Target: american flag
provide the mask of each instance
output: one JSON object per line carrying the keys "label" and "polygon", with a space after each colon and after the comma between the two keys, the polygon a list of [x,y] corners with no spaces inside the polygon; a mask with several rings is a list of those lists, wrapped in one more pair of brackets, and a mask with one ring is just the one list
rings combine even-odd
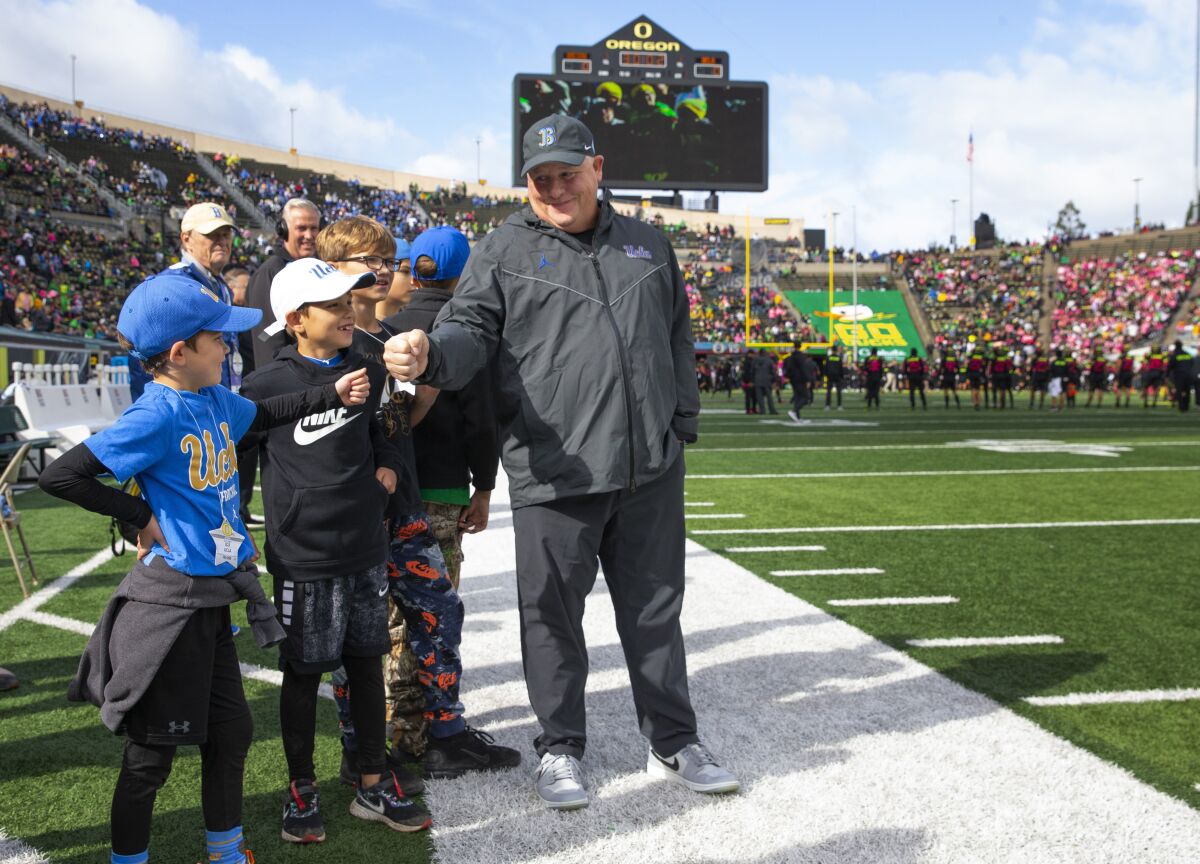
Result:
{"label": "american flag", "polygon": [[973,142],[973,130],[969,135],[968,144],[967,157],[966,162],[973,162],[974,145]]}

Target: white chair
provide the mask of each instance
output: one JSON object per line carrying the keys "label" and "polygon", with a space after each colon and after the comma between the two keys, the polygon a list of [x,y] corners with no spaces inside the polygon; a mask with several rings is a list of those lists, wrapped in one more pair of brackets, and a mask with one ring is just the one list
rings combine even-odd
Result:
{"label": "white chair", "polygon": [[[24,597],[28,598],[29,594],[22,572],[22,562],[28,568],[31,584],[36,586],[38,582],[32,558],[21,525],[21,517],[15,506],[13,491],[13,486],[19,477],[21,469],[31,447],[30,443],[25,443],[15,453],[0,476],[0,527]],[[14,531],[21,547],[22,555],[18,556],[12,537]]]}

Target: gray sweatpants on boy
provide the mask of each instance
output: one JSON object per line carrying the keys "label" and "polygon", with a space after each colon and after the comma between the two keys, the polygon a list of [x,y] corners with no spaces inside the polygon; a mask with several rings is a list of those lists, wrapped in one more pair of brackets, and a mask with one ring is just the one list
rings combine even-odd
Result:
{"label": "gray sweatpants on boy", "polygon": [[582,623],[585,600],[594,585],[598,561],[603,567],[629,672],[640,730],[659,753],[668,756],[698,740],[695,717],[688,694],[684,644],[679,619],[684,593],[685,541],[683,507],[684,460],[682,454],[666,473],[633,492],[626,490],[579,496],[518,508],[513,513],[524,671],[531,704],[543,730],[534,743],[537,752],[582,756],[586,740],[584,693],[589,667]]}

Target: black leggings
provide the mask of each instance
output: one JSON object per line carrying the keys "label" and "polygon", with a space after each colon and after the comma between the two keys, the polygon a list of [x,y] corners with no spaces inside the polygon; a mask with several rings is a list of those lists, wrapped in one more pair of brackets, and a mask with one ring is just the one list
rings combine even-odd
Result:
{"label": "black leggings", "polygon": [[[127,739],[121,769],[113,796],[111,810],[112,850],[120,855],[133,855],[148,849],[153,809],[157,793],[169,776],[176,750],[176,746],[140,744]],[[227,831],[242,824],[243,770],[253,732],[252,719],[248,713],[240,717],[208,725],[208,740],[199,746],[202,761],[201,801],[206,830]]]}
{"label": "black leggings", "polygon": [[[357,737],[359,767],[362,774],[380,774],[385,768],[385,703],[381,657],[342,657],[352,695],[350,708]],[[318,691],[323,673],[303,673],[295,671],[290,663],[283,664],[283,681],[280,696],[280,722],[283,744],[290,778],[294,780],[316,780],[316,775],[313,759]]]}

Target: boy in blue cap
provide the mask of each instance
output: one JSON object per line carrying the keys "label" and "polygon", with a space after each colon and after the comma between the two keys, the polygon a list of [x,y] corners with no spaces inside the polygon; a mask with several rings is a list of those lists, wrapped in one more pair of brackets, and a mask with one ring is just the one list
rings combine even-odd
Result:
{"label": "boy in blue cap", "polygon": [[[210,863],[246,864],[241,825],[243,767],[253,731],[230,627],[229,604],[245,598],[249,619],[260,647],[278,643],[284,635],[260,586],[253,562],[258,556],[239,515],[239,488],[235,442],[248,431],[285,423],[334,406],[363,404],[369,392],[365,374],[347,375],[329,386],[254,403],[219,385],[228,346],[222,335],[247,330],[259,321],[261,311],[227,305],[209,287],[172,270],[142,282],[125,301],[118,320],[119,340],[153,377],[140,398],[114,424],[61,456],[38,480],[44,490],[87,509],[139,525],[138,560],[115,593],[88,644],[67,698],[96,703],[106,726],[127,739],[112,803],[112,863],[146,863],[155,795],[168,777],[177,745],[199,744],[202,761],[202,800]],[[135,476],[143,497],[134,497],[96,479],[106,473],[121,482]]]}

